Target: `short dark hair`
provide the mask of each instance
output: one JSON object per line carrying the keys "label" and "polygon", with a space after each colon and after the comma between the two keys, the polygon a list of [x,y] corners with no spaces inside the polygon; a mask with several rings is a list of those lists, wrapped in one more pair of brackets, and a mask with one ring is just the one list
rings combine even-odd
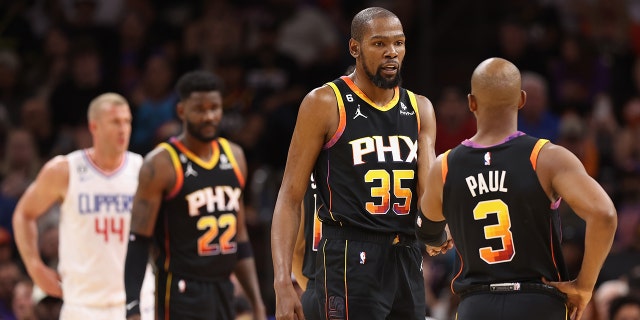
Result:
{"label": "short dark hair", "polygon": [[618,297],[612,300],[610,304],[609,311],[609,315],[610,319],[613,319],[620,310],[623,307],[629,305],[635,305],[639,307],[640,307],[640,301],[637,297],[631,296],[621,296],[623,297]]}
{"label": "short dark hair", "polygon": [[371,7],[363,10],[357,13],[354,17],[351,24],[351,38],[357,41],[362,41],[365,30],[367,26],[367,23],[376,18],[385,17],[393,17],[398,18],[395,14],[388,10],[380,7]]}
{"label": "short dark hair", "polygon": [[176,85],[176,90],[178,93],[180,100],[184,100],[190,97],[193,92],[223,91],[223,84],[219,77],[210,72],[202,70],[195,70],[187,73],[180,77]]}

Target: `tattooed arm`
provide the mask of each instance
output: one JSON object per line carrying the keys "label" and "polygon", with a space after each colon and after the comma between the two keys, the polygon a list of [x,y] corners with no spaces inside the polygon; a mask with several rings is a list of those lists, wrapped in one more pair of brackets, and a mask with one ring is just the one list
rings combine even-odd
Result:
{"label": "tattooed arm", "polygon": [[159,209],[164,195],[172,188],[176,181],[175,172],[168,152],[161,148],[157,148],[146,156],[145,160],[140,170],[138,186],[134,199],[131,222],[131,232],[125,264],[125,285],[127,300],[127,319],[139,319],[140,315],[139,304],[139,298],[149,254],[149,248],[155,227]]}

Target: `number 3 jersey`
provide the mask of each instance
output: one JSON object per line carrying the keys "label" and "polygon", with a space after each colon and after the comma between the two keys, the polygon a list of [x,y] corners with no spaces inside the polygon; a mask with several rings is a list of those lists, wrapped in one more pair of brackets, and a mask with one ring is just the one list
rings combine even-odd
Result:
{"label": "number 3 jersey", "polygon": [[549,141],[517,133],[503,143],[488,147],[475,146],[468,140],[445,154],[442,160],[443,192],[443,211],[456,245],[460,270],[453,280],[454,292],[461,292],[471,285],[510,282],[541,282],[542,277],[552,281],[567,280],[560,244],[559,216],[555,206],[547,196],[538,179],[536,168],[539,150]]}
{"label": "number 3 jersey", "polygon": [[191,152],[178,139],[172,138],[168,142],[160,144],[171,156],[176,177],[176,183],[173,190],[164,198],[156,224],[155,238],[160,254],[156,263],[160,270],[186,278],[204,281],[213,281],[228,278],[236,263],[237,241],[236,243],[237,214],[240,209],[244,184],[244,178],[233,155],[228,141],[222,138],[212,141],[212,156],[208,161],[204,161]]}
{"label": "number 3 jersey", "polygon": [[142,156],[127,151],[120,168],[108,173],[98,168],[89,157],[86,150],[78,150],[66,155],[69,167],[69,177],[67,193],[60,207],[59,242],[59,260],[58,270],[61,276],[65,304],[99,307],[113,306],[125,303],[125,295],[123,277],[133,199],[137,187],[139,170],[142,163]]}
{"label": "number 3 jersey", "polygon": [[414,222],[419,196],[416,191],[417,181],[417,143],[420,126],[418,109],[415,95],[406,89],[395,87],[393,99],[383,106],[376,105],[348,77],[344,76],[328,84],[333,90],[338,101],[339,125],[333,136],[324,146],[315,165],[314,172],[320,197],[327,209],[319,211],[319,219],[325,224],[356,227],[375,232],[414,235]]}

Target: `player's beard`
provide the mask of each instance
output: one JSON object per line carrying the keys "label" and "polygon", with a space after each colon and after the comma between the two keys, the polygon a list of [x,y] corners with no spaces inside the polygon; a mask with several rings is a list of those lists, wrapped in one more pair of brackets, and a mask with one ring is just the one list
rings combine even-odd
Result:
{"label": "player's beard", "polygon": [[365,60],[364,54],[361,53],[362,57],[362,62],[363,68],[367,76],[372,83],[376,86],[383,89],[392,89],[401,84],[401,77],[400,68],[398,68],[396,75],[392,78],[385,78],[381,73],[382,67],[378,67],[374,75],[367,67]]}
{"label": "player's beard", "polygon": [[192,136],[198,140],[205,143],[210,142],[214,140],[218,137],[218,132],[216,129],[213,134],[209,135],[204,135],[200,129],[206,125],[208,124],[204,123],[199,125],[196,125],[196,124],[187,120],[186,123],[186,131]]}

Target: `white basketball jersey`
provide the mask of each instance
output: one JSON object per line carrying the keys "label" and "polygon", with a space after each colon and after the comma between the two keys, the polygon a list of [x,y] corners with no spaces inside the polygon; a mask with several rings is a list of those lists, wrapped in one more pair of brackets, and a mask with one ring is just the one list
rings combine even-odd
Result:
{"label": "white basketball jersey", "polygon": [[61,206],[59,252],[59,263],[58,270],[62,279],[63,299],[65,304],[80,305],[92,307],[112,306],[125,303],[124,276],[124,263],[126,255],[133,198],[138,184],[138,173],[143,161],[141,156],[127,151],[121,167],[114,171],[107,173],[98,168],[92,161],[85,150],[79,150],[66,155],[69,165],[69,183],[66,196]]}

